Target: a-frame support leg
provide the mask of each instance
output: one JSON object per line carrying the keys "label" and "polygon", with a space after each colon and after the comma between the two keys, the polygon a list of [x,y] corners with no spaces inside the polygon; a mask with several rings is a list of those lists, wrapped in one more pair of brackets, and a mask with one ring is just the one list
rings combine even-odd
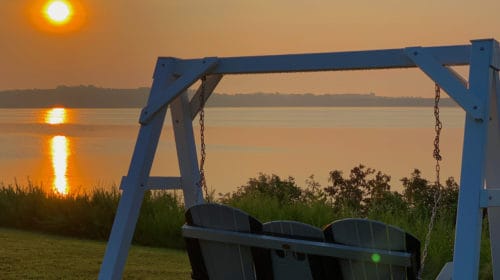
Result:
{"label": "a-frame support leg", "polygon": [[187,92],[184,92],[171,102],[171,108],[172,120],[177,151],[180,172],[181,174],[181,182],[184,195],[185,209],[189,208],[194,205],[204,203],[202,190],[199,184],[200,180],[200,175],[195,142],[191,115],[192,115]]}
{"label": "a-frame support leg", "polygon": [[200,175],[195,142],[192,121],[196,116],[204,104],[200,104],[200,95],[203,94],[206,101],[222,78],[222,75],[209,75],[206,80],[206,85],[200,85],[200,87],[190,101],[186,92],[184,92],[171,102],[170,106],[178,159],[181,176],[181,182],[184,195],[185,208],[187,209],[196,204],[204,203],[203,194],[200,184]]}
{"label": "a-frame support leg", "polygon": [[[121,279],[128,254],[131,242],[135,229],[144,195],[145,187],[147,183],[166,114],[167,106],[165,106],[155,113],[150,122],[141,125],[138,137],[129,169],[126,181],[123,187],[123,192],[118,207],[113,226],[100,272],[99,277],[100,280],[114,279]],[[161,93],[173,80],[172,72],[174,66],[163,63],[161,66],[157,65],[153,84],[148,103],[154,102]]]}
{"label": "a-frame support leg", "polygon": [[[499,112],[500,108],[500,83],[498,71],[495,71],[493,79],[494,83],[494,92],[491,99],[491,120],[489,124],[489,130],[487,152],[486,185],[487,188],[500,188],[500,173],[498,169],[500,166],[500,118]],[[489,232],[492,257],[492,266],[494,279],[500,279],[500,207],[489,207],[488,210]]]}
{"label": "a-frame support leg", "polygon": [[[478,275],[482,221],[482,213],[480,205],[480,193],[484,187],[487,157],[486,152],[488,139],[489,121],[489,106],[484,107],[484,120],[479,120],[475,118],[467,111],[466,118],[462,160],[461,178],[458,204],[453,266],[453,279],[477,279]],[[494,40],[488,40],[472,41],[469,82],[470,86],[470,92],[485,103],[491,102],[493,70],[490,66]]]}

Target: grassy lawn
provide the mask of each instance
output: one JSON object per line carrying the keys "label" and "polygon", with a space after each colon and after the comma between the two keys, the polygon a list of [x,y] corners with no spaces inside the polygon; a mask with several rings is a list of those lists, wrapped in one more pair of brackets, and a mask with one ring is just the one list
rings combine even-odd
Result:
{"label": "grassy lawn", "polygon": [[[96,279],[98,274],[104,253],[106,244],[102,242],[75,239],[37,233],[0,228],[0,263],[1,279]],[[145,247],[133,246],[130,252],[124,274],[124,279],[190,279],[190,267],[187,255],[184,251]]]}

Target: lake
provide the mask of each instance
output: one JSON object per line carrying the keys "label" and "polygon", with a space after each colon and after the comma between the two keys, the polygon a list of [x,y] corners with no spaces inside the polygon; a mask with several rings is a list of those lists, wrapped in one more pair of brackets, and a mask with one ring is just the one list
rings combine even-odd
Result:
{"label": "lake", "polygon": [[[299,185],[303,185],[306,178],[313,174],[322,185],[326,187],[329,171],[337,169],[348,173],[351,168],[361,163],[392,176],[393,189],[399,189],[401,177],[410,175],[414,168],[419,168],[425,177],[432,180],[435,161],[432,157],[434,134],[433,108],[398,107],[384,108],[365,107],[345,108],[330,107],[270,108],[206,108],[206,136],[207,150],[206,173],[208,186],[219,192],[228,192],[233,190],[261,172],[286,177],[293,176]],[[17,182],[21,185],[34,184],[63,193],[85,191],[95,188],[110,188],[119,184],[121,177],[127,173],[139,127],[138,123],[139,109],[0,109],[0,126],[2,133],[0,140],[0,180],[5,185]],[[460,108],[441,108],[441,118],[444,125],[441,142],[443,178],[450,176],[459,177],[463,138],[464,114]],[[165,123],[151,176],[178,176],[178,166],[169,117]],[[195,129],[197,141],[199,125],[195,120]]]}

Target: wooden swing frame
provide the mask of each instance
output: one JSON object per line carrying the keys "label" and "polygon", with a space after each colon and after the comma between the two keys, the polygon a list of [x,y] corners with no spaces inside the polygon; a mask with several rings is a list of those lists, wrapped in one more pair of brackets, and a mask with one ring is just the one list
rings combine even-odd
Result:
{"label": "wooden swing frame", "polygon": [[[482,221],[482,208],[486,208],[488,212],[494,279],[500,279],[500,207],[500,173],[496,169],[500,164],[500,122],[499,118],[500,96],[500,82],[498,72],[500,68],[500,48],[496,39],[472,40],[470,45],[427,47],[413,47],[398,49],[328,53],[266,56],[189,59],[185,60],[169,57],[160,57],[157,62],[151,91],[146,107],[142,110],[139,121],[141,125],[128,173],[121,181],[122,194],[98,279],[121,279],[145,191],[155,189],[183,189],[185,208],[204,203],[202,191],[198,184],[200,176],[192,122],[202,106],[199,96],[202,92],[201,86],[190,100],[186,90],[201,78],[206,77],[204,97],[205,102],[224,75],[234,74],[281,73],[319,71],[331,71],[406,68],[417,67],[442,88],[466,113],[459,197],[456,226],[453,265],[453,279],[477,279],[478,275]],[[149,177],[151,168],[167,111],[167,107],[171,109],[172,119],[181,177]],[[447,66],[470,65],[468,82]]]}

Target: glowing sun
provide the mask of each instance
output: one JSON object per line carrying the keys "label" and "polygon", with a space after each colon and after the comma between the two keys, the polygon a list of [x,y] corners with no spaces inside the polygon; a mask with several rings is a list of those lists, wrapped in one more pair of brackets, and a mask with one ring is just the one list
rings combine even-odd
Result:
{"label": "glowing sun", "polygon": [[53,0],[48,2],[47,2],[45,6],[44,11],[46,17],[49,22],[55,25],[62,25],[68,23],[71,19],[73,13],[73,9],[71,5],[68,1],[62,0]]}

